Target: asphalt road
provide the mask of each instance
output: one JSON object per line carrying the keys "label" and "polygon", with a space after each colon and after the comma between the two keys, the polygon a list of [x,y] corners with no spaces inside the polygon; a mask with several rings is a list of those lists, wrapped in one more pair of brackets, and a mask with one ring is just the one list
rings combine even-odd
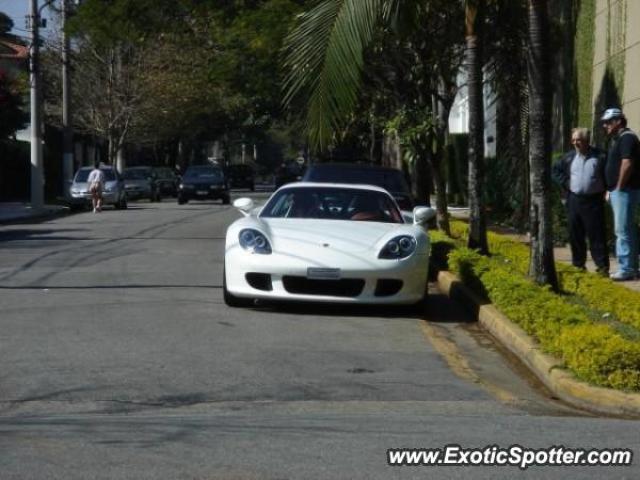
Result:
{"label": "asphalt road", "polygon": [[216,203],[191,203],[181,206],[167,200],[160,204],[132,203],[130,210],[78,214],[41,223],[0,226],[0,479],[282,479],[493,478],[640,478],[639,459],[630,467],[566,467],[534,466],[523,472],[516,467],[387,466],[388,448],[439,448],[451,443],[469,447],[522,445],[526,447],[629,448],[640,455],[640,422],[598,417],[566,407],[551,398],[513,361],[503,354],[460,310],[433,290],[427,319],[411,318],[391,309],[270,306],[240,310],[227,308],[222,301],[221,280],[225,227],[239,216],[233,209]]}

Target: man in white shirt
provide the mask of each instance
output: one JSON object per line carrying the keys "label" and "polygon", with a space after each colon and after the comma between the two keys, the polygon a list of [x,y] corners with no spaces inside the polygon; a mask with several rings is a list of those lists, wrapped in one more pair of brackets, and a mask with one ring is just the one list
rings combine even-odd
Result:
{"label": "man in white shirt", "polygon": [[102,193],[104,186],[105,178],[104,174],[99,167],[99,163],[96,163],[93,170],[90,173],[88,177],[87,182],[89,186],[89,190],[92,195],[93,212],[96,213],[101,211],[102,207]]}

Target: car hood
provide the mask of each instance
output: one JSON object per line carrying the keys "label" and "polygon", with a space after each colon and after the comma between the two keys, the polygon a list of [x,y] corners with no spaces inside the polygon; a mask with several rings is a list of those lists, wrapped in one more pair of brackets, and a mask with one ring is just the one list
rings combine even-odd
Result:
{"label": "car hood", "polygon": [[201,186],[218,185],[223,185],[225,181],[221,180],[184,180],[182,181],[183,185]]}
{"label": "car hood", "polygon": [[73,182],[71,186],[71,189],[74,190],[83,191],[87,191],[89,187],[89,184],[86,182]]}
{"label": "car hood", "polygon": [[347,253],[358,253],[368,251],[376,247],[380,240],[389,233],[405,226],[401,224],[370,222],[361,222],[333,220],[297,219],[261,219],[261,223],[265,225],[265,229],[273,244],[272,246],[275,250],[292,253],[301,248],[308,247],[327,247]]}
{"label": "car hood", "polygon": [[124,181],[126,186],[148,186],[150,182],[147,180],[139,180],[135,179],[129,180],[125,179]]}

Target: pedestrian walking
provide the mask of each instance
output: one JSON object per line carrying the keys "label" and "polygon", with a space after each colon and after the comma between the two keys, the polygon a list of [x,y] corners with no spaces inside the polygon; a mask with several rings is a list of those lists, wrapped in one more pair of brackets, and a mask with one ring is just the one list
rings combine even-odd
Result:
{"label": "pedestrian walking", "polygon": [[573,128],[571,138],[572,149],[553,165],[552,174],[554,181],[561,186],[566,203],[569,237],[573,265],[586,271],[587,238],[592,259],[596,266],[596,271],[603,276],[609,276],[609,260],[607,244],[605,213],[605,157],[603,152],[590,145],[590,131],[585,128]]}
{"label": "pedestrian walking", "polygon": [[634,222],[636,209],[640,199],[640,142],[636,133],[627,128],[627,119],[620,108],[608,108],[601,118],[602,125],[610,139],[609,147],[605,169],[607,188],[609,192],[608,197],[613,211],[616,240],[616,255],[618,262],[618,271],[612,274],[611,278],[616,281],[622,281],[634,279],[638,276],[638,234],[637,227]]}
{"label": "pedestrian walking", "polygon": [[105,176],[100,167],[99,163],[96,163],[93,170],[90,173],[87,180],[92,198],[93,212],[96,213],[100,212],[102,209],[102,200],[103,202],[102,194],[105,180]]}

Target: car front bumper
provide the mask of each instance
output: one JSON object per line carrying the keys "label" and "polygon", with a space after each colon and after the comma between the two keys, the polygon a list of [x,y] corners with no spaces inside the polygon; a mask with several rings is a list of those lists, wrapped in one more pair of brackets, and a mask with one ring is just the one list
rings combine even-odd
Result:
{"label": "car front bumper", "polygon": [[316,261],[310,261],[297,257],[293,254],[273,253],[268,255],[252,254],[236,245],[227,250],[225,257],[226,282],[228,291],[235,296],[249,298],[354,304],[412,304],[421,300],[426,295],[429,255],[423,254],[400,260],[375,260],[359,258],[354,255],[345,255],[340,264],[339,279],[325,279],[309,278],[309,268],[336,268],[338,265],[324,265]]}
{"label": "car front bumper", "polygon": [[207,188],[199,188],[195,189],[183,189],[179,190],[179,194],[182,198],[187,199],[221,199],[226,198],[229,194],[227,190],[223,188],[213,188],[215,189]]}
{"label": "car front bumper", "polygon": [[[83,193],[72,193],[68,202],[72,205],[83,205],[92,201],[92,195],[88,191]],[[104,192],[103,190],[102,195],[103,204],[114,204],[119,201],[119,197],[118,192]]]}

